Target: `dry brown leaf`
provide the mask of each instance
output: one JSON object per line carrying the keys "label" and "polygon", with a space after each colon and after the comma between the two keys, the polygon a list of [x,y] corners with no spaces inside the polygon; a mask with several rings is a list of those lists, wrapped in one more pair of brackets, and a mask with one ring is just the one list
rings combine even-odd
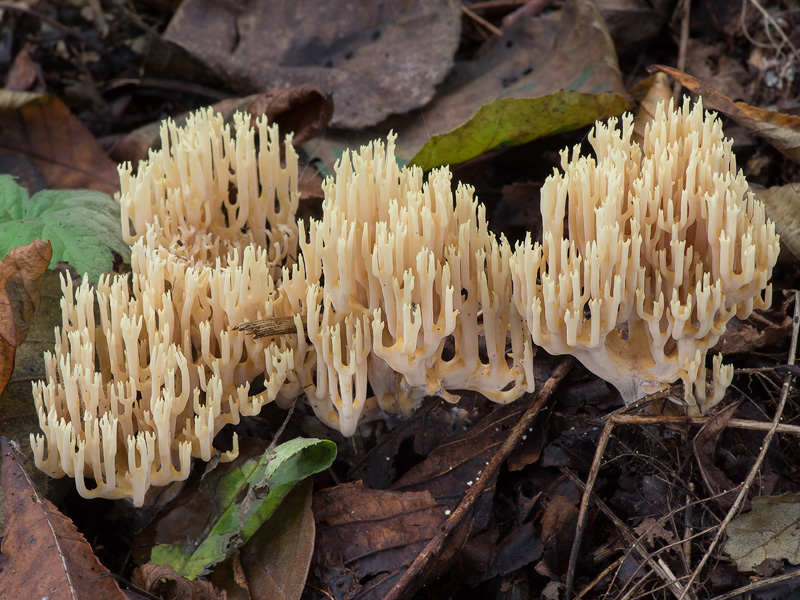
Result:
{"label": "dry brown leaf", "polygon": [[689,38],[687,42],[686,59],[686,69],[688,73],[720,93],[732,99],[741,99],[747,97],[745,85],[752,80],[752,74],[748,72],[741,60],[730,52],[730,46],[728,41],[721,41],[714,43],[710,43],[705,40]]}
{"label": "dry brown leaf", "polygon": [[313,82],[332,93],[337,107],[332,121],[337,127],[360,128],[375,124],[394,113],[404,113],[427,103],[451,68],[460,37],[461,20],[460,3],[455,0],[385,0],[355,3],[345,0],[274,0],[270,2],[248,0],[232,3],[215,0],[184,0],[166,30],[165,38],[181,45],[209,65],[210,69],[226,77],[230,86],[245,93]]}
{"label": "dry brown leaf", "polygon": [[659,102],[663,102],[667,105],[672,97],[672,92],[669,85],[668,77],[663,73],[656,73],[652,78],[652,83],[647,91],[636,112],[634,119],[634,125],[633,140],[642,145],[646,125],[652,121],[655,116],[656,108]]}
{"label": "dry brown leaf", "polygon": [[22,460],[18,452],[4,436],[0,441],[2,464],[2,485],[4,497],[4,529],[0,552],[2,571],[0,578],[0,598],[7,600],[29,600],[33,598],[46,598],[54,600],[82,598],[96,598],[106,600],[126,600],[115,579],[106,576],[109,572],[96,558],[90,545],[69,519],[59,512],[51,502],[40,495],[22,466]]}
{"label": "dry brown leaf", "polygon": [[35,62],[31,56],[33,46],[30,42],[26,42],[16,56],[7,74],[6,79],[5,89],[12,91],[26,91],[31,90],[38,81],[39,86],[43,86],[43,76],[39,64]]}
{"label": "dry brown leaf", "polygon": [[796,259],[800,259],[800,182],[780,186],[776,186],[769,188],[754,188],[755,195],[765,204],[767,215],[772,219],[781,238],[781,248],[787,248]]}
{"label": "dry brown leaf", "polygon": [[38,304],[41,285],[52,255],[51,243],[40,240],[35,240],[28,245],[12,249],[0,262],[0,394],[4,390],[13,372],[16,349],[24,340],[27,335],[30,320]]}
{"label": "dry brown leaf", "polygon": [[736,484],[715,463],[715,455],[720,438],[728,423],[738,408],[738,403],[727,406],[711,417],[695,437],[693,441],[694,454],[703,479],[711,495],[717,495],[715,499],[723,509],[728,510],[735,499],[735,492],[722,493],[726,490],[735,490]]}
{"label": "dry brown leaf", "polygon": [[660,33],[667,22],[673,9],[674,3],[670,0],[596,0],[597,7],[602,15],[617,46],[639,43],[652,39]]}
{"label": "dry brown leaf", "polygon": [[133,573],[132,583],[136,586],[149,593],[157,596],[165,600],[226,600],[227,596],[225,592],[217,590],[212,583],[202,578],[197,578],[191,581],[177,574],[172,567],[148,563],[135,569]]}
{"label": "dry brown leaf", "polygon": [[544,546],[543,557],[539,569],[546,565],[544,572],[561,573],[565,571],[572,543],[574,537],[578,514],[578,508],[572,500],[562,495],[556,495],[547,503],[541,521],[541,536]]}
{"label": "dry brown leaf", "polygon": [[675,535],[673,531],[666,529],[663,522],[653,517],[646,517],[639,525],[634,528],[634,532],[645,540],[648,548],[652,549],[656,542],[671,544],[675,542]]}
{"label": "dry brown leaf", "polygon": [[784,314],[782,323],[764,323],[765,319],[753,324],[740,320],[735,317],[728,322],[725,332],[716,345],[711,349],[711,353],[736,354],[751,353],[766,347],[776,345],[791,337],[792,325],[792,317]]}
{"label": "dry brown leaf", "polygon": [[[476,60],[457,63],[449,77],[440,87],[436,97],[424,108],[424,119],[417,112],[390,118],[382,126],[383,132],[365,131],[363,137],[325,135],[312,141],[303,148],[331,168],[345,147],[355,147],[385,133],[390,126],[397,134],[397,156],[404,160],[412,160],[430,140],[448,133],[471,121],[485,106],[514,99],[538,99],[556,94],[563,90],[595,95],[595,100],[606,93],[625,95],[625,89],[619,69],[613,42],[593,0],[568,0],[560,10],[536,16],[525,15],[515,20],[503,30],[503,37],[490,40],[482,54]],[[535,129],[534,125],[526,125],[525,120],[538,125],[537,115],[512,118],[520,137]],[[497,125],[492,118],[479,119],[480,141],[487,148],[494,148],[497,144],[486,144],[483,135]],[[430,148],[429,156],[416,158],[417,163],[436,164],[435,148]],[[544,113],[544,117],[559,123],[559,119]],[[569,104],[560,106],[569,113]]]}
{"label": "dry brown leaf", "polygon": [[271,600],[275,598],[299,600],[304,589],[314,549],[315,526],[312,510],[312,481],[307,479],[290,493],[283,501],[275,513],[258,531],[241,550],[241,563],[253,600]]}
{"label": "dry brown leaf", "polygon": [[119,179],[115,164],[107,155],[99,143],[62,101],[47,94],[0,90],[0,155],[22,155],[28,159],[42,172],[47,189],[90,189],[104,192],[112,195],[119,190]]}
{"label": "dry brown leaf", "polygon": [[730,118],[746,129],[762,138],[793,161],[800,163],[800,117],[748,105],[742,102],[735,102],[706,83],[676,69],[660,65],[654,65],[649,69],[663,72],[677,80],[685,87],[693,92],[702,96],[705,108],[718,111]]}
{"label": "dry brown leaf", "polygon": [[[298,146],[319,134],[328,124],[333,113],[333,100],[318,87],[310,84],[304,84],[293,87],[243,97],[224,100],[214,104],[212,108],[230,122],[234,113],[238,111],[249,113],[253,121],[264,115],[270,123],[278,122],[282,135],[293,131],[293,145]],[[139,161],[147,158],[149,150],[161,148],[160,132],[161,120],[138,128],[128,134],[111,149],[111,156],[118,162],[130,161],[135,166]],[[185,113],[174,118],[178,126],[183,126],[189,113]]]}
{"label": "dry brown leaf", "polygon": [[333,597],[341,599],[352,598],[356,596],[380,598],[384,596],[437,532],[446,518],[446,510],[453,508],[453,503],[437,502],[428,491],[403,493],[391,491],[366,489],[360,481],[340,485],[315,493],[313,501],[313,510],[317,526],[316,549],[314,559],[316,572]]}

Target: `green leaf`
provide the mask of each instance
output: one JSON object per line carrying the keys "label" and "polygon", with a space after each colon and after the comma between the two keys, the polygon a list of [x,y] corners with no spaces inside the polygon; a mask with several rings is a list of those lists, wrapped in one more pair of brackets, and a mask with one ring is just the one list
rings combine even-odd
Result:
{"label": "green leaf", "polygon": [[248,461],[221,478],[215,492],[215,500],[220,509],[217,517],[206,529],[206,533],[189,548],[185,548],[178,544],[169,545],[161,544],[152,548],[150,562],[170,566],[179,574],[190,579],[206,574],[210,567],[224,560],[245,543],[272,514],[295,485],[309,476],[326,469],[332,464],[336,454],[336,444],[328,440],[297,438],[266,452],[259,458]]}
{"label": "green leaf", "polygon": [[630,101],[622,94],[606,92],[595,94],[561,90],[549,95],[533,98],[501,98],[484,105],[466,122],[447,133],[431,137],[410,162],[426,170],[440,165],[461,163],[500,146],[511,146],[526,143],[542,137],[576,129],[621,113],[630,107]]}
{"label": "green leaf", "polygon": [[87,273],[91,281],[96,281],[102,272],[112,269],[113,259],[109,247],[129,261],[130,249],[122,237],[119,205],[105,193],[88,190],[47,190],[39,192],[29,199],[26,191],[15,183],[11,176],[3,175],[0,179],[0,258],[12,248],[25,245],[37,238],[51,242],[53,250],[50,269],[59,261],[69,262],[80,274]]}

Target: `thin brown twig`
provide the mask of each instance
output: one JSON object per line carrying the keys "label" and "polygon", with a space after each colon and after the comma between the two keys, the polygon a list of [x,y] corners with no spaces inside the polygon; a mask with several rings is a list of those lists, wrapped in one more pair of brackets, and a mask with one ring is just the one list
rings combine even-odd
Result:
{"label": "thin brown twig", "polygon": [[[691,0],[684,0],[678,10],[683,9],[683,13],[681,17],[680,37],[676,64],[676,68],[681,71],[685,71],[688,49],[691,9]],[[676,102],[678,101],[681,88],[681,83],[676,79],[673,85],[672,95]]]}
{"label": "thin brown twig", "polygon": [[620,416],[625,412],[639,406],[661,399],[666,399],[671,391],[667,389],[655,393],[609,414],[604,417],[605,425],[598,441],[593,461],[583,494],[576,527],[576,532],[571,551],[568,566],[565,598],[571,598],[580,545],[588,514],[588,505],[599,470],[604,452],[610,438],[615,422],[615,417]]}
{"label": "thin brown twig", "polygon": [[576,527],[576,532],[570,554],[566,582],[566,589],[564,597],[568,599],[572,596],[577,559],[588,514],[588,508],[595,482],[599,471],[602,458],[614,427],[614,422],[610,419],[605,424],[598,441],[587,481],[584,487],[584,491],[580,506]]}
{"label": "thin brown twig", "polygon": [[531,404],[525,411],[506,439],[491,459],[481,475],[469,489],[440,530],[430,541],[388,593],[384,600],[398,600],[407,594],[419,575],[423,573],[433,559],[438,556],[448,538],[456,528],[469,514],[475,503],[495,474],[521,440],[543,407],[551,397],[556,388],[568,373],[573,363],[572,357],[568,356],[560,361],[547,381],[536,391]]}
{"label": "thin brown twig", "polygon": [[466,5],[462,5],[461,8],[463,13],[476,22],[498,37],[503,36],[503,31],[481,16],[476,13]]}
{"label": "thin brown twig", "polygon": [[754,582],[713,598],[710,600],[730,600],[737,597],[742,597],[746,594],[755,590],[772,585],[800,577],[800,570],[790,572],[767,578]]}
{"label": "thin brown twig", "polygon": [[[800,60],[800,53],[790,39],[779,25],[764,7],[760,4],[758,0],[750,0],[750,3],[761,13],[765,23],[767,23],[773,27],[779,34],[784,44],[788,46],[795,58],[795,59]],[[773,42],[773,47],[776,51],[776,55],[781,55],[782,47]]]}
{"label": "thin brown twig", "polygon": [[[709,416],[698,417],[678,415],[629,415],[621,414],[611,420],[617,424],[660,425],[667,425],[676,427],[685,426],[704,426],[713,417]],[[726,422],[726,427],[755,431],[769,431],[773,423],[739,419],[731,419]],[[776,432],[796,435],[800,435],[800,426],[784,424],[779,424]]]}
{"label": "thin brown twig", "polygon": [[[697,566],[692,573],[679,600],[683,600],[689,590],[710,558],[713,552],[721,540],[729,524],[737,515],[757,475],[761,468],[772,440],[778,428],[788,397],[793,376],[790,372],[786,377],[771,427],[765,437],[758,455],[746,478],[736,499],[720,525],[714,537]],[[795,289],[795,307],[793,321],[793,329],[788,358],[788,364],[793,365],[795,360],[800,322],[800,293]]]}
{"label": "thin brown twig", "polygon": [[[644,562],[649,564],[652,569],[664,582],[663,587],[672,587],[681,585],[663,560],[654,553],[650,553],[644,550],[640,543],[643,535],[635,537],[628,529],[625,523],[592,491],[590,499],[595,503],[604,515],[609,518],[620,533],[621,537],[629,544],[629,551]],[[577,475],[567,468],[560,469],[574,484],[585,492],[588,488]],[[681,544],[683,540],[679,540],[657,551],[658,553]],[[699,537],[706,534],[706,530],[694,533],[692,537]],[[684,506],[672,513],[684,510]],[[677,596],[678,589],[674,589],[673,593]]]}

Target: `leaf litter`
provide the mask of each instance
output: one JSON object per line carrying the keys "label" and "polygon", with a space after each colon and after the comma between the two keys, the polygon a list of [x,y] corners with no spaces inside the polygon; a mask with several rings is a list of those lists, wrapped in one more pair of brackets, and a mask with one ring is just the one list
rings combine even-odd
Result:
{"label": "leaf litter", "polygon": [[[0,163],[30,189],[87,187],[113,194],[117,178],[95,137],[134,163],[151,143],[150,132],[158,119],[226,98],[230,110],[288,103],[279,112],[306,132],[303,147],[323,162],[304,166],[312,186],[305,198],[319,198],[319,177],[342,148],[396,129],[404,159],[428,166],[466,160],[458,176],[475,184],[485,203],[503,232],[536,230],[538,187],[558,160],[557,149],[580,142],[590,121],[621,112],[636,98],[642,115],[668,95],[664,80],[646,80],[645,64],[684,64],[669,73],[740,124],[735,134],[741,167],[766,189],[759,190],[784,239],[783,261],[776,271],[774,308],[732,325],[718,347],[736,363],[735,398],[721,414],[689,420],[670,414],[669,401],[654,399],[657,414],[611,414],[615,395],[576,366],[535,421],[501,453],[515,419],[525,418],[519,407],[492,407],[468,393],[455,408],[431,401],[404,424],[370,424],[353,441],[337,438],[338,458],[310,480],[293,490],[246,544],[238,543],[239,518],[233,521],[234,552],[216,552],[210,579],[189,581],[147,561],[153,543],[190,546],[214,527],[196,516],[213,508],[222,471],[198,472],[170,504],[168,494],[147,511],[133,514],[120,503],[112,510],[67,498],[77,522],[87,512],[107,525],[96,530],[92,549],[126,578],[138,567],[138,584],[165,597],[226,597],[390,598],[395,584],[434,599],[458,593],[494,598],[514,595],[553,597],[570,586],[584,598],[663,593],[727,597],[739,590],[759,598],[774,598],[782,577],[793,578],[793,555],[776,529],[751,524],[762,517],[774,522],[782,505],[790,515],[800,483],[795,473],[798,406],[793,394],[779,405],[781,386],[796,370],[784,357],[793,328],[791,289],[798,288],[796,225],[798,170],[787,157],[795,161],[798,84],[788,76],[797,65],[792,39],[782,37],[800,17],[779,1],[736,4],[708,0],[708,12],[691,10],[691,28],[678,29],[682,15],[666,2],[564,2],[436,4],[450,16],[442,22],[390,19],[377,40],[354,36],[330,46],[329,66],[315,64],[314,30],[346,32],[376,16],[365,13],[351,23],[325,18],[322,6],[285,8],[307,18],[264,45],[263,14],[228,15],[207,26],[229,28],[218,35],[202,34],[201,19],[223,6],[186,1],[180,9],[164,1],[158,10],[106,2],[77,16],[53,10],[68,25],[56,30],[64,37],[12,38],[16,69],[5,81],[19,91],[6,97],[2,123],[11,130]],[[36,14],[10,9],[2,16],[9,31],[44,31]],[[130,536],[143,527],[132,562],[113,555],[107,534]],[[239,57],[224,68],[207,63],[199,41],[226,42],[225,53]],[[254,439],[268,439],[281,420],[279,410],[252,423]],[[295,46],[298,64],[283,65],[256,52],[281,52],[280,39]],[[547,357],[537,356],[537,389],[546,385],[556,367]],[[291,434],[330,436],[302,414]],[[776,442],[761,452],[776,406],[783,411]],[[392,47],[387,64],[372,59],[368,72],[359,66],[364,57],[377,58],[382,43]],[[44,80],[65,102],[39,94]],[[421,78],[419,55],[436,56]],[[252,87],[267,72],[287,77]],[[313,92],[279,89],[294,84],[313,84]],[[414,13],[412,4],[374,3]],[[111,263],[88,258],[96,274]],[[0,416],[4,432],[21,418]],[[331,99],[335,129],[327,128]],[[665,44],[666,25],[676,44]],[[260,94],[236,99],[246,89]],[[43,343],[29,338],[20,348]]]}

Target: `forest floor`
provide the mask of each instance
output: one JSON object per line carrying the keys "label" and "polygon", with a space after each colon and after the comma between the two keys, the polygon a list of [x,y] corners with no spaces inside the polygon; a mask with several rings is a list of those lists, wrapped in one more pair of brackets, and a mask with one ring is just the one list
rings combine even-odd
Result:
{"label": "forest floor", "polygon": [[[0,0],[0,174],[10,174],[32,196],[42,190],[88,189],[112,196],[120,190],[117,163],[143,161],[160,144],[159,123],[211,104],[229,120],[236,109],[265,116],[293,135],[300,158],[300,218],[322,215],[323,182],[344,150],[397,132],[397,159],[429,169],[450,163],[454,181],[473,185],[493,231],[514,242],[543,235],[538,196],[544,180],[560,165],[559,150],[585,142],[594,122],[623,114],[653,115],[657,101],[702,95],[705,108],[719,112],[738,163],[782,235],[781,254],[772,274],[772,304],[741,320],[734,318],[707,359],[721,351],[736,370],[726,396],[708,415],[685,416],[682,384],[626,407],[616,389],[570,358],[535,351],[536,390],[507,405],[494,404],[476,392],[464,391],[456,405],[428,396],[410,418],[365,422],[350,439],[321,424],[301,397],[278,442],[304,437],[333,440],[337,457],[293,490],[248,543],[219,550],[222,557],[191,582],[151,558],[155,544],[198,545],[207,538],[215,487],[232,466],[211,469],[197,460],[188,482],[137,510],[126,501],[81,499],[71,479],[49,480],[33,466],[28,438],[40,428],[29,386],[44,375],[43,351],[53,348],[52,328],[61,323],[59,275],[51,269],[42,278],[38,308],[12,329],[10,267],[0,277],[0,432],[18,445],[2,447],[3,532],[0,561],[0,597],[32,598],[20,565],[35,565],[42,581],[64,581],[60,597],[377,599],[704,598],[800,599],[800,400],[794,387],[800,280],[800,6],[790,0],[491,0],[479,2],[436,0],[221,2],[202,0]],[[81,212],[81,232],[51,243],[62,273],[72,274],[94,239],[104,257],[89,268],[129,272],[118,231],[99,230],[100,217]],[[237,428],[243,461],[262,457],[288,413],[272,404]],[[10,250],[1,239],[24,220],[0,216],[0,255]],[[45,522],[57,541],[36,544]],[[43,494],[54,503],[16,502]],[[22,457],[30,482],[17,470]]]}

